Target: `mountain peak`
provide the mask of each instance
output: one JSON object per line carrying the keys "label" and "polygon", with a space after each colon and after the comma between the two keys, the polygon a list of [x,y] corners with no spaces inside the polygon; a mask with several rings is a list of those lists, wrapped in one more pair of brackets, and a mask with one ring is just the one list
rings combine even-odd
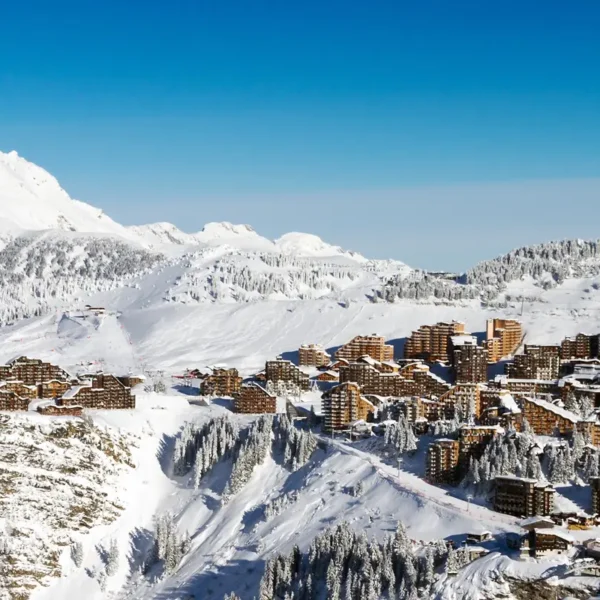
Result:
{"label": "mountain peak", "polygon": [[13,150],[7,153],[0,152],[0,220],[14,224],[15,229],[30,230],[42,230],[53,229],[91,233],[100,233],[131,237],[127,230],[105,215],[102,210],[71,198],[52,175],[42,168],[28,161]]}

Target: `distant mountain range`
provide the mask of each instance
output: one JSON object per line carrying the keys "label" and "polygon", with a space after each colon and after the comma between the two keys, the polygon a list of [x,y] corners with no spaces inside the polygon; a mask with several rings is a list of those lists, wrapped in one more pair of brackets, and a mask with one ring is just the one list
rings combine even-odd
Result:
{"label": "distant mountain range", "polygon": [[198,233],[185,233],[169,222],[129,227],[119,225],[99,209],[69,197],[52,175],[13,152],[0,155],[0,322],[4,323],[56,309],[67,308],[102,293],[125,287],[139,290],[136,301],[168,303],[237,302],[330,298],[342,302],[395,302],[399,300],[442,303],[504,303],[521,299],[538,300],[545,289],[555,288],[568,279],[586,279],[600,275],[600,246],[597,241],[563,241],[522,248],[490,261],[482,262],[460,276],[413,269],[398,260],[370,260],[358,254],[327,243],[315,235],[293,232],[272,241],[259,235],[251,226],[226,223],[209,223]]}

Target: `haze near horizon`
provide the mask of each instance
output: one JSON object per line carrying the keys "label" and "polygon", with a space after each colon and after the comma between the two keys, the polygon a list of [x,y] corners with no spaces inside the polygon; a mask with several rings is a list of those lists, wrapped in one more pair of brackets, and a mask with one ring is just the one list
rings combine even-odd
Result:
{"label": "haze near horizon", "polygon": [[3,13],[8,26],[0,42],[8,59],[0,68],[0,127],[3,151],[14,150],[54,174],[71,196],[100,207],[124,225],[169,220],[185,231],[199,230],[208,221],[247,223],[271,239],[289,231],[305,231],[369,257],[396,258],[419,268],[461,270],[518,246],[554,239],[597,237],[598,198],[600,194],[600,83],[594,75],[600,54],[597,38],[600,8],[592,2],[577,2],[566,11],[563,4],[509,3],[494,7],[471,3],[430,2],[408,7],[392,3],[307,2],[294,6],[266,2],[178,3],[175,8],[154,2],[107,2],[93,8],[72,1],[6,6]]}

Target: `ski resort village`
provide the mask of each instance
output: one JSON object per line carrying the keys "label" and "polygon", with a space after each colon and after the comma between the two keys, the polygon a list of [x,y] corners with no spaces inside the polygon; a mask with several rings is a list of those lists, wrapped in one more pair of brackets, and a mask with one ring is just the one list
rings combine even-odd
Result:
{"label": "ski resort village", "polygon": [[0,155],[0,600],[458,600],[592,598],[600,593],[600,241],[569,240],[523,247],[459,273],[430,272],[393,260],[372,260],[307,234],[293,232],[271,241],[244,224],[208,223],[200,233],[184,233],[168,222],[125,228],[94,207],[70,198],[50,174],[12,152]]}

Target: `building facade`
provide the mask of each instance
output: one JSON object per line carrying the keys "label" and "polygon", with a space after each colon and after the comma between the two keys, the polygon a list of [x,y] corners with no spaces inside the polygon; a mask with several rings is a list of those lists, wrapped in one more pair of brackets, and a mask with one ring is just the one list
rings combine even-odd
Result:
{"label": "building facade", "polygon": [[299,347],[299,365],[309,367],[324,367],[330,363],[331,357],[320,344],[306,344]]}
{"label": "building facade", "polygon": [[349,342],[338,349],[335,354],[336,359],[344,359],[351,362],[356,360],[363,355],[367,355],[376,360],[381,362],[386,361],[392,361],[394,358],[394,351],[393,346],[385,344],[385,338],[374,334],[370,336],[356,336]]}
{"label": "building facade", "polygon": [[453,336],[465,334],[465,327],[464,323],[454,321],[449,323],[444,322],[440,322],[434,325],[423,325],[417,330],[412,332],[410,337],[407,340],[404,349],[404,358],[411,359],[422,359],[430,362],[437,361],[450,361],[449,351],[449,338]]}
{"label": "building facade", "polygon": [[439,484],[455,484],[459,475],[459,452],[460,448],[458,440],[446,439],[439,439],[429,445],[427,453],[426,466],[426,478],[430,483]]}
{"label": "building facade", "polygon": [[489,363],[495,363],[507,356],[513,355],[517,350],[523,338],[522,324],[519,321],[511,319],[489,319],[486,324],[486,347]]}
{"label": "building facade", "polygon": [[580,419],[576,414],[548,401],[536,398],[523,397],[521,400],[523,417],[528,421],[535,434],[540,435],[553,435],[557,432],[563,435],[569,435],[573,433]]}
{"label": "building facade", "polygon": [[362,396],[360,388],[356,383],[349,382],[347,383],[342,383],[332,388],[323,394],[322,399],[322,414],[324,430],[329,432],[347,430],[353,422],[361,419],[366,421],[370,413],[374,412],[375,408],[373,404]]}
{"label": "building facade", "polygon": [[277,398],[257,383],[253,382],[242,384],[239,394],[238,392],[234,399],[234,408],[235,412],[247,414],[273,414],[277,412]]}
{"label": "building facade", "polygon": [[271,381],[275,383],[281,381],[296,384],[301,390],[308,390],[310,386],[309,376],[291,361],[278,358],[275,360],[267,361],[265,367],[266,380]]}
{"label": "building facade", "polygon": [[487,382],[487,376],[488,354],[486,349],[478,345],[475,336],[453,336],[451,339],[452,353],[452,367],[456,384],[469,383],[483,383]]}
{"label": "building facade", "polygon": [[555,490],[551,485],[542,483],[535,480],[510,476],[497,476],[495,480],[494,510],[519,517],[544,516],[551,514],[553,507]]}
{"label": "building facade", "polygon": [[243,379],[239,375],[238,369],[233,368],[229,369],[223,368],[215,368],[210,375],[206,376],[202,381],[200,385],[200,393],[203,395],[210,395],[228,397],[232,397],[240,391],[241,386]]}
{"label": "building facade", "polygon": [[525,345],[524,353],[515,356],[513,362],[507,366],[507,374],[509,378],[515,379],[538,380],[554,380],[558,378],[561,364],[560,353],[560,346],[555,346]]}

